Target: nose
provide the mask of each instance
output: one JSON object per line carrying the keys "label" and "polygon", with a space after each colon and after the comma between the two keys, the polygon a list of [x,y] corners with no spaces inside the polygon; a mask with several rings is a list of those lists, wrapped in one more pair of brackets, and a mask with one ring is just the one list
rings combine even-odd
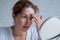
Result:
{"label": "nose", "polygon": [[30,21],[30,18],[27,18],[26,21],[26,23],[30,23],[31,19]]}
{"label": "nose", "polygon": [[29,17],[28,19],[27,17],[25,25],[28,26],[30,26],[32,22]]}

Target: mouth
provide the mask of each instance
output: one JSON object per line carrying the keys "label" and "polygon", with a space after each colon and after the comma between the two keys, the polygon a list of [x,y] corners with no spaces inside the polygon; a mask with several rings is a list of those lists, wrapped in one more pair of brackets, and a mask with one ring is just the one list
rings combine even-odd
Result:
{"label": "mouth", "polygon": [[29,28],[29,26],[22,26],[25,28]]}

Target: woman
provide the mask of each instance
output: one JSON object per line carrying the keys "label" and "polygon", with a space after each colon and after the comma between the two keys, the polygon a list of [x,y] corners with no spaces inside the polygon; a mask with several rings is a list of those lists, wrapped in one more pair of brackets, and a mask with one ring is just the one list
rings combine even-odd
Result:
{"label": "woman", "polygon": [[[37,6],[31,3],[30,1],[26,0],[23,0],[19,1],[14,5],[13,10],[13,16],[12,14],[15,24],[15,25],[12,29],[14,38],[17,40],[21,39],[19,40],[25,40],[26,39],[27,31],[32,23],[32,22],[34,18],[34,22],[35,20],[37,30],[38,30],[38,26],[39,27],[41,22],[39,21],[41,21],[39,17],[38,19],[36,16],[36,13],[38,10]],[[17,37],[18,37],[18,38],[17,39]]]}
{"label": "woman", "polygon": [[[29,29],[33,21],[36,23],[36,28],[37,30],[36,31],[38,31],[39,28],[42,22],[42,16],[39,17],[36,16],[36,13],[38,12],[38,9],[37,6],[35,5],[31,2],[27,0],[20,0],[14,5],[14,7],[13,7],[13,12],[12,15],[14,20],[14,26],[12,26],[12,28],[10,29],[11,30],[11,32],[9,31],[9,33],[7,33],[9,36],[7,37],[8,39],[5,40],[28,40],[28,38],[27,37],[28,35],[27,35],[27,30]],[[10,36],[9,34],[11,34]],[[36,40],[38,40],[37,38]],[[8,38],[8,37],[10,37]],[[9,38],[11,38],[9,39]],[[31,40],[31,39],[30,40]]]}

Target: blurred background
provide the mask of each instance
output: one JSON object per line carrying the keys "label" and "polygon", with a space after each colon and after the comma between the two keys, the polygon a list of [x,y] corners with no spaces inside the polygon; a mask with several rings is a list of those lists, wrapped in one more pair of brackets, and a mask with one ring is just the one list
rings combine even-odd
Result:
{"label": "blurred background", "polygon": [[[60,18],[60,0],[29,0],[39,7],[39,16],[43,15],[41,16],[43,16],[43,21],[49,17],[56,16]],[[13,5],[19,0],[0,0],[0,27],[5,27],[13,25],[12,13],[12,9]],[[33,24],[33,26],[34,26],[34,25]]]}

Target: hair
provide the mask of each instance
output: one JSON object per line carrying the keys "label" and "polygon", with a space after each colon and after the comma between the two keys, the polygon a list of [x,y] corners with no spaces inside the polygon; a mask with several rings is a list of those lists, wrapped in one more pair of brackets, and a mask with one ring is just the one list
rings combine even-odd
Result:
{"label": "hair", "polygon": [[27,0],[18,0],[20,1],[16,2],[15,6],[14,4],[12,11],[13,9],[13,12],[15,15],[16,16],[21,13],[24,8],[27,7],[32,7],[34,9],[35,13],[40,10],[38,8],[38,7],[31,2]]}

